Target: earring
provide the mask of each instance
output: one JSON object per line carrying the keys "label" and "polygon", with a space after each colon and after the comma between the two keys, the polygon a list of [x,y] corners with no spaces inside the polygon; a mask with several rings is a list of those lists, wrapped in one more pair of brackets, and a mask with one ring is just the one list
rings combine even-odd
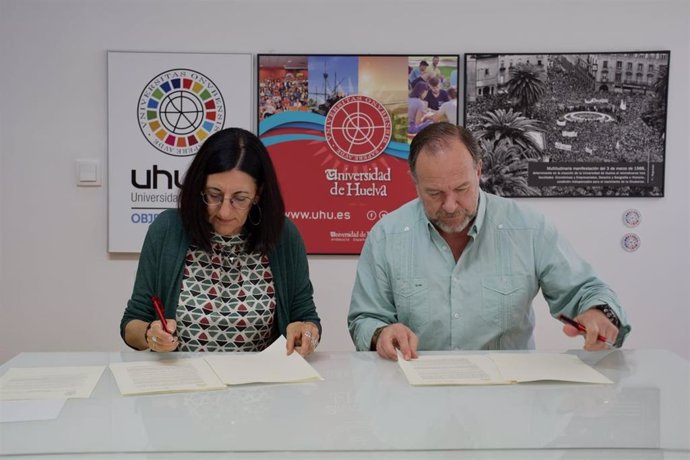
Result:
{"label": "earring", "polygon": [[[250,223],[254,226],[258,226],[261,222],[262,218],[262,211],[260,207],[255,203],[254,203],[250,210],[248,214],[248,219]],[[259,220],[255,221],[252,219],[252,210],[256,208],[257,209],[259,213],[258,219]]]}

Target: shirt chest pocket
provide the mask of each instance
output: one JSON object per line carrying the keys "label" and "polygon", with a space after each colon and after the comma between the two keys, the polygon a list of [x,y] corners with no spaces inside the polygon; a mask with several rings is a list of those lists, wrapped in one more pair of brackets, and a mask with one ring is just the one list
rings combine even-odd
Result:
{"label": "shirt chest pocket", "polygon": [[494,324],[498,324],[504,327],[512,322],[524,319],[528,312],[531,302],[528,293],[528,286],[526,277],[522,275],[499,275],[495,276],[489,276],[482,279],[482,315],[485,321]]}
{"label": "shirt chest pocket", "polygon": [[407,325],[414,331],[425,325],[429,318],[429,306],[427,300],[427,293],[429,288],[427,279],[423,278],[409,278],[405,279],[397,279],[394,285],[394,299],[398,314],[398,320]]}

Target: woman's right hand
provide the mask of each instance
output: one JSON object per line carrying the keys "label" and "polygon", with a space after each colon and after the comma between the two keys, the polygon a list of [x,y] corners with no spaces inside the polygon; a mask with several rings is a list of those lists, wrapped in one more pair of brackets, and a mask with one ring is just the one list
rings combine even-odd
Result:
{"label": "woman's right hand", "polygon": [[160,320],[156,320],[151,323],[146,332],[146,341],[150,350],[157,352],[168,352],[175,351],[179,345],[178,339],[175,333],[176,328],[176,324],[175,320],[167,319],[167,329],[174,334],[167,333],[163,328]]}

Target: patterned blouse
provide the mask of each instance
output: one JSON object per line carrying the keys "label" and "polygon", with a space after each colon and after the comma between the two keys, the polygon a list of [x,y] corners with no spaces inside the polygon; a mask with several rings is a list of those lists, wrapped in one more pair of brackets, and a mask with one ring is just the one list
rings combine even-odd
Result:
{"label": "patterned blouse", "polygon": [[181,289],[176,315],[177,327],[180,343],[178,351],[262,351],[272,342],[275,317],[275,292],[272,274],[267,256],[259,253],[244,253],[245,235],[222,236],[214,233],[211,238],[212,250],[210,254],[194,246],[190,246],[186,256]]}

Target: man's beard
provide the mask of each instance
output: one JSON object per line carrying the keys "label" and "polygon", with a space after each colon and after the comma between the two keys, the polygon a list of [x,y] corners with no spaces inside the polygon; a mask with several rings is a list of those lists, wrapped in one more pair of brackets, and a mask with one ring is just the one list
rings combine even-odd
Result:
{"label": "man's beard", "polygon": [[438,218],[430,218],[430,220],[437,228],[446,233],[460,233],[464,231],[470,223],[476,216],[476,212],[470,214],[466,214],[464,219],[457,225],[449,225],[445,223],[442,219]]}

